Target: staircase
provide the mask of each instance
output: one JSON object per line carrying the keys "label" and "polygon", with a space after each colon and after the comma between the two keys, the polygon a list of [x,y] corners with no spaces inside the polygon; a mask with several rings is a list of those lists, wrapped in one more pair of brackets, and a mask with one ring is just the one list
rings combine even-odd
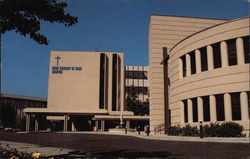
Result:
{"label": "staircase", "polygon": [[154,127],[154,133],[157,134],[164,134],[165,132],[165,123],[162,123]]}

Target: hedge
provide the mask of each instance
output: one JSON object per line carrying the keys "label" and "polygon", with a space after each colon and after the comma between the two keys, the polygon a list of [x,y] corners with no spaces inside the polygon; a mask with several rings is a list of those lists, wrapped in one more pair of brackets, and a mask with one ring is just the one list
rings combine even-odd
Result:
{"label": "hedge", "polygon": [[[233,122],[225,122],[221,124],[217,123],[210,123],[209,125],[205,125],[203,128],[203,133],[205,137],[243,137],[246,135],[241,132],[243,132],[243,128],[240,124]],[[188,124],[181,128],[178,124],[178,126],[172,126],[167,130],[168,135],[175,136],[199,136],[200,132],[196,126],[193,127]]]}

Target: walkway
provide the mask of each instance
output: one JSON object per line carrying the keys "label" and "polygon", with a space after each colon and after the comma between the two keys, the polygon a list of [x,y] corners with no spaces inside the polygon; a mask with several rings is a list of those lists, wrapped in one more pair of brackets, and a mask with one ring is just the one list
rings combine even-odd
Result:
{"label": "walkway", "polygon": [[[126,135],[121,133],[116,135],[104,132],[97,132],[95,133],[91,132],[59,133],[24,133],[4,132],[0,132],[0,141],[8,142],[13,142],[14,147],[18,147],[23,150],[37,151],[42,154],[51,155],[59,155],[63,158],[102,158],[100,159],[109,158],[121,158],[119,159],[128,158],[154,158],[187,159],[196,158],[201,159],[216,158],[245,159],[250,157],[250,143],[230,143],[200,142],[194,142],[194,140],[204,140],[197,138],[185,138],[185,141],[180,141],[181,138],[169,137],[162,135],[150,135],[148,138],[143,131],[139,137],[136,133],[130,133]],[[171,141],[178,139],[179,141]],[[192,139],[192,141],[186,141]],[[172,140],[168,140],[172,138]]]}

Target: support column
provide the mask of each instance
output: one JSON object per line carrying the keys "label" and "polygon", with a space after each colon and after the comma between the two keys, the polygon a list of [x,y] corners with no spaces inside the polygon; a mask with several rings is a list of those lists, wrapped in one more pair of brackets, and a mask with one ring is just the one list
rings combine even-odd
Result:
{"label": "support column", "polygon": [[245,121],[249,120],[249,115],[248,104],[248,100],[247,93],[245,92],[241,92],[240,95],[240,101],[241,105],[240,103],[241,107],[241,120]]}
{"label": "support column", "polygon": [[189,54],[186,54],[186,76],[190,76],[191,74],[191,59]]}
{"label": "support column", "polygon": [[199,50],[195,50],[195,54],[196,66],[196,73],[200,73],[201,71],[201,54]]}
{"label": "support column", "polygon": [[208,67],[208,71],[211,70],[215,69],[214,68],[214,62],[213,53],[213,49],[211,45],[208,45],[207,48],[207,53]]}
{"label": "support column", "polygon": [[38,120],[39,119],[35,118],[35,132],[38,132],[39,130],[39,125]]}
{"label": "support column", "polygon": [[186,100],[188,101],[188,123],[193,123],[193,104],[191,99]]}
{"label": "support column", "polygon": [[126,128],[129,129],[130,129],[130,120],[126,120]]}
{"label": "support column", "polygon": [[64,115],[64,131],[67,131],[68,129],[68,115]]}
{"label": "support column", "polygon": [[105,131],[105,120],[101,120],[101,131]]}
{"label": "support column", "polygon": [[179,65],[179,79],[182,79],[183,77],[183,62],[181,58],[178,59]]}
{"label": "support column", "polygon": [[98,131],[99,127],[98,121],[99,122],[97,119],[95,122],[96,131]]}
{"label": "support column", "polygon": [[210,109],[210,121],[212,122],[216,122],[217,120],[217,116],[216,103],[216,99],[214,95],[210,95],[209,97]]}
{"label": "support column", "polygon": [[183,124],[185,123],[184,108],[184,104],[183,101],[180,101],[180,105],[179,103],[180,107],[180,123]]}
{"label": "support column", "polygon": [[224,41],[223,41],[220,43],[221,53],[222,67],[228,67],[229,64],[228,59],[228,54],[227,43]]}
{"label": "support column", "polygon": [[237,64],[239,65],[240,64],[244,64],[245,62],[244,52],[243,39],[242,38],[238,38],[236,39],[236,43],[237,57]]}
{"label": "support column", "polygon": [[30,130],[30,114],[27,114],[26,117],[26,132],[29,132]]}
{"label": "support column", "polygon": [[232,121],[232,109],[231,102],[231,98],[230,94],[226,93],[225,95],[224,93],[224,99],[225,107],[224,105],[225,113],[225,121]]}
{"label": "support column", "polygon": [[203,123],[204,119],[203,108],[203,101],[201,97],[199,97],[197,98],[198,108],[198,122],[202,121]]}

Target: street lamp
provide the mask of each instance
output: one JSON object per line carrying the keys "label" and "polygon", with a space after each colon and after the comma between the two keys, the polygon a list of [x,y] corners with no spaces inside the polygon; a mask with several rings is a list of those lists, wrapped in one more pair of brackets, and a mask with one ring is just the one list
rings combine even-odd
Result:
{"label": "street lamp", "polygon": [[203,122],[201,121],[199,122],[200,132],[200,138],[203,138]]}

